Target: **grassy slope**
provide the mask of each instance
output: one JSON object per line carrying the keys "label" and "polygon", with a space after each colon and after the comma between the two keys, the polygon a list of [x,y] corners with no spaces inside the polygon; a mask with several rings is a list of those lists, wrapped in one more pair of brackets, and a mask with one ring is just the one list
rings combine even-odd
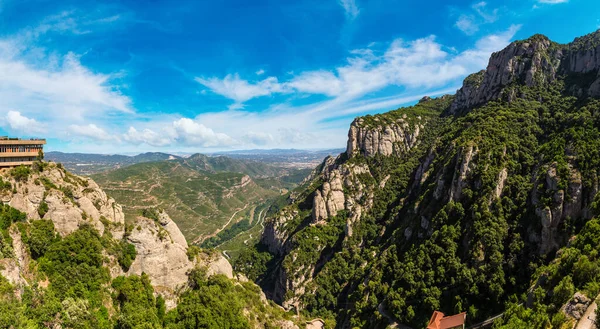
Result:
{"label": "grassy slope", "polygon": [[[223,226],[229,222],[228,227],[246,218],[250,218],[250,210],[259,205],[268,203],[285,191],[295,186],[296,182],[303,178],[305,171],[287,169],[283,170],[261,163],[244,163],[239,160],[234,160],[224,166],[224,158],[209,162],[207,167],[203,165],[204,161],[185,160],[141,163],[112,171],[93,175],[94,180],[110,195],[122,205],[127,218],[133,218],[139,214],[141,208],[158,207],[165,209],[177,224],[189,241],[207,237],[219,230],[227,230]],[[244,187],[238,187],[245,173],[231,172],[220,170],[247,170],[250,176],[285,175],[280,177],[257,178]]]}

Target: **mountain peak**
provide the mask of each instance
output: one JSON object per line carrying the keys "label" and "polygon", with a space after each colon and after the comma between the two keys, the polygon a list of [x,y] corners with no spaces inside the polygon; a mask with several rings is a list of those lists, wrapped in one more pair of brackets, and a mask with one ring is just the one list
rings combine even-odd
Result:
{"label": "mountain peak", "polygon": [[513,42],[501,51],[492,54],[486,70],[470,75],[464,80],[463,85],[457,92],[456,97],[449,112],[456,113],[473,108],[495,99],[505,99],[510,101],[518,97],[517,86],[523,86],[532,87],[545,86],[561,78],[565,77],[567,92],[577,97],[600,96],[600,77],[598,73],[600,66],[600,30],[575,40],[571,43],[562,45],[552,41],[544,35],[536,34],[527,39]]}

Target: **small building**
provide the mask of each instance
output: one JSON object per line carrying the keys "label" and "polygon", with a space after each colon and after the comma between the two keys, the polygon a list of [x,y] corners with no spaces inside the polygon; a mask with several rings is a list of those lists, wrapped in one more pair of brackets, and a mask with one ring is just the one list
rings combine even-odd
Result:
{"label": "small building", "polygon": [[435,311],[434,312],[426,329],[465,329],[466,313],[464,312],[456,315],[450,316],[445,316],[443,312]]}
{"label": "small building", "polygon": [[45,139],[24,139],[4,137],[0,137],[0,168],[15,167],[21,165],[25,165],[27,166],[32,165],[38,156],[40,151],[43,151],[43,145],[47,143]]}

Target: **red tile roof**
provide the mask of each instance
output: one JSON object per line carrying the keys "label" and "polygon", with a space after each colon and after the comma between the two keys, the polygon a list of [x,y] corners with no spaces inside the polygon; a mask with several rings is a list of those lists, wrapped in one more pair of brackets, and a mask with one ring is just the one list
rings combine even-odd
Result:
{"label": "red tile roof", "polygon": [[463,326],[466,320],[466,314],[465,312],[452,316],[444,317],[444,313],[438,311],[434,311],[429,323],[427,329],[449,329],[457,327]]}

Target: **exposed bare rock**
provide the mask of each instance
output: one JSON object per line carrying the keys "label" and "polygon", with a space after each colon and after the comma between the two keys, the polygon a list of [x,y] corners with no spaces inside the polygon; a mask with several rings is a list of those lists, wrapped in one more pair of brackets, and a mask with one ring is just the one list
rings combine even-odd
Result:
{"label": "exposed bare rock", "polygon": [[451,200],[455,201],[459,200],[462,194],[462,191],[465,186],[468,174],[470,170],[471,161],[473,157],[477,152],[477,150],[474,151],[473,147],[469,146],[461,152],[462,160],[463,161],[457,162],[457,167],[455,171],[455,175],[453,179],[452,185],[449,192],[449,196]]}
{"label": "exposed bare rock", "polygon": [[289,320],[282,320],[275,324],[280,328],[283,329],[299,329],[299,327],[291,321]]}
{"label": "exposed bare rock", "polygon": [[233,269],[231,265],[226,258],[219,254],[214,260],[210,261],[207,265],[207,274],[210,278],[210,276],[222,274],[231,279],[234,277],[233,273]]}
{"label": "exposed bare rock", "polygon": [[575,84],[568,87],[574,96],[600,96],[600,31],[578,38],[566,45],[560,45],[552,42],[544,36],[536,35],[526,40],[511,43],[508,47],[492,55],[487,66],[486,70],[473,74],[465,79],[462,87],[457,92],[456,97],[450,109],[451,113],[475,107],[488,101],[504,97],[510,101],[519,96],[509,86],[515,82],[523,83],[527,86],[543,86],[555,80],[560,75],[580,75],[589,77],[578,81],[584,85]]}
{"label": "exposed bare rock", "polygon": [[121,226],[124,222],[124,216],[121,206],[115,203],[114,199],[108,197],[93,180],[70,174],[53,164],[49,164],[45,171],[38,173],[33,173],[26,181],[18,182],[11,177],[9,170],[1,170],[0,175],[15,187],[15,193],[5,193],[2,197],[2,201],[19,210],[26,213],[28,218],[32,220],[39,219],[38,209],[43,200],[48,204],[48,212],[44,215],[44,219],[53,220],[57,232],[63,236],[67,235],[78,229],[81,224],[86,223],[92,225],[102,234],[104,230],[104,225],[101,218]]}
{"label": "exposed bare rock", "polygon": [[565,304],[561,307],[561,311],[566,315],[578,321],[583,315],[587,309],[591,302],[591,300],[581,293],[578,292],[574,294],[571,300],[570,300]]}
{"label": "exposed bare rock", "polygon": [[494,192],[493,198],[496,199],[500,198],[501,195],[504,188],[505,182],[507,178],[508,174],[508,172],[507,168],[503,168],[500,172],[498,176],[498,178]]}
{"label": "exposed bare rock", "polygon": [[306,329],[324,329],[325,327],[325,323],[320,319],[315,319],[306,323]]}
{"label": "exposed bare rock", "polygon": [[289,247],[285,246],[289,233],[285,229],[287,222],[292,220],[297,214],[297,210],[288,209],[284,209],[275,217],[265,221],[265,228],[261,237],[261,241],[268,247],[269,251],[277,255],[281,255],[287,252]]}
{"label": "exposed bare rock", "polygon": [[[557,164],[553,163],[547,168],[544,181],[545,192],[536,189],[532,195],[532,202],[536,207],[536,214],[540,219],[542,225],[540,253],[544,254],[556,249],[565,242],[559,240],[558,228],[561,222],[568,218],[577,218],[584,215],[589,217],[590,213],[588,209],[589,204],[584,205],[582,196],[583,190],[580,172],[569,165],[569,169],[570,173],[569,177],[559,177],[557,170]],[[551,204],[542,204],[540,200],[541,194],[549,192],[552,195]],[[559,189],[561,185],[561,180],[566,180],[566,190]]]}
{"label": "exposed bare rock", "polygon": [[27,278],[31,276],[29,266],[31,259],[27,248],[22,241],[20,233],[15,227],[10,229],[9,234],[12,240],[13,258],[8,258],[0,259],[0,275],[4,276],[15,288],[17,296],[21,295],[24,286],[28,285]]}
{"label": "exposed bare rock", "polygon": [[406,120],[400,119],[394,123],[382,123],[378,125],[370,126],[365,123],[363,118],[357,118],[352,123],[348,134],[348,138],[346,154],[350,157],[356,153],[369,157],[378,154],[386,156],[408,151],[417,144],[417,139],[420,133],[422,123],[418,123],[411,126]]}
{"label": "exposed bare rock", "polygon": [[321,191],[317,190],[315,193],[313,201],[313,211],[312,215],[313,219],[313,222],[319,222],[324,220],[328,218],[328,215],[326,206],[325,201],[322,195]]}
{"label": "exposed bare rock", "polygon": [[187,273],[193,266],[186,255],[187,247],[187,243],[182,244],[174,239],[171,234],[176,235],[178,234],[172,229],[178,226],[156,225],[154,221],[150,219],[139,217],[135,223],[135,227],[126,239],[135,246],[138,255],[132,264],[127,274],[133,274],[140,275],[145,272],[150,278],[154,287],[164,287],[174,290],[178,288],[187,282]]}

